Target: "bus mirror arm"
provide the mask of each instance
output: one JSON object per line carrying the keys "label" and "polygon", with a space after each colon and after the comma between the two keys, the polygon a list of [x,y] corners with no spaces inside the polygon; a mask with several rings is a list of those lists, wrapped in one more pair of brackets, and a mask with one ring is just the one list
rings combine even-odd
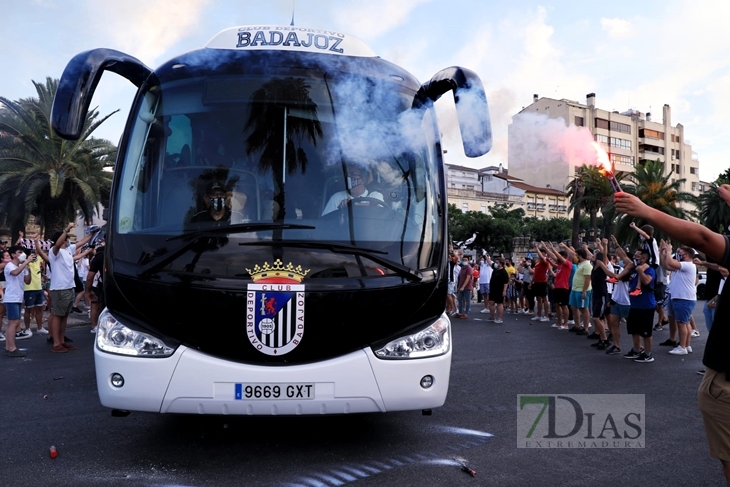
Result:
{"label": "bus mirror arm", "polygon": [[53,130],[61,137],[68,140],[78,140],[81,135],[86,118],[89,106],[97,85],[104,71],[108,70],[114,72],[127,79],[139,88],[153,71],[136,58],[115,50],[102,48],[79,53],[68,63],[61,77],[52,107],[51,120]]}
{"label": "bus mirror arm", "polygon": [[430,102],[435,102],[447,91],[453,92],[465,154],[469,157],[478,157],[488,153],[492,145],[492,134],[487,99],[481,80],[476,73],[465,68],[454,66],[442,70],[435,74],[430,80],[421,86],[415,97],[413,107],[417,108]]}

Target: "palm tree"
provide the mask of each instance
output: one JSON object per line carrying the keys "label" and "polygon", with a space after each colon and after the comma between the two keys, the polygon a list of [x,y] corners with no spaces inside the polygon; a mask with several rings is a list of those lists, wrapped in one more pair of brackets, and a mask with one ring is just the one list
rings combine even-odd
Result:
{"label": "palm tree", "polygon": [[105,168],[113,165],[116,149],[112,143],[106,140],[92,137],[93,132],[115,112],[100,118],[97,110],[90,110],[87,115],[81,137],[75,141],[64,140],[55,134],[51,128],[50,119],[51,109],[59,80],[47,78],[44,85],[33,81],[38,97],[11,101],[0,96],[0,213],[5,213],[6,223],[14,235],[23,228],[31,213],[38,212],[41,227],[48,236],[62,230],[67,223],[74,220],[77,210],[82,213],[86,221],[90,222],[99,204],[107,205],[112,176]]}
{"label": "palm tree", "polygon": [[700,216],[704,226],[718,233],[725,233],[730,223],[730,207],[720,196],[718,190],[718,184],[725,184],[724,180],[719,180],[712,184],[709,190],[700,195],[699,199],[700,203]]}
{"label": "palm tree", "polygon": [[571,242],[573,247],[577,249],[578,243],[578,238],[581,228],[580,220],[582,205],[578,202],[583,198],[584,192],[584,186],[579,173],[577,170],[572,182],[566,186],[566,193],[570,201],[569,208],[573,210],[572,233]]}
{"label": "palm tree", "polygon": [[[697,199],[690,193],[681,191],[681,185],[686,179],[670,180],[673,172],[663,176],[664,168],[663,162],[658,161],[648,161],[644,164],[637,166],[636,171],[627,178],[635,185],[624,187],[625,192],[634,194],[649,206],[677,218],[688,219],[695,216],[695,212],[691,210],[685,210],[680,204],[685,203],[690,203],[697,206]],[[632,243],[637,241],[637,233],[629,230],[629,224],[632,220],[629,216],[623,215],[618,222],[618,232],[619,240],[623,239]],[[636,225],[641,227],[645,222],[640,219],[633,219]],[[654,237],[658,240],[666,236],[656,231]]]}
{"label": "palm tree", "polygon": [[[265,83],[250,96],[251,106],[243,131],[248,134],[245,141],[247,154],[260,153],[259,168],[263,173],[271,168],[274,179],[275,194],[274,199],[280,209],[274,219],[283,219],[285,215],[285,194],[283,186],[286,175],[294,174],[298,171],[305,174],[308,163],[307,155],[302,146],[304,141],[308,140],[315,146],[324,133],[317,115],[318,106],[310,97],[311,86],[302,78],[276,78]],[[307,113],[308,117],[290,116],[289,111],[293,106]],[[282,170],[285,164],[287,171]]]}

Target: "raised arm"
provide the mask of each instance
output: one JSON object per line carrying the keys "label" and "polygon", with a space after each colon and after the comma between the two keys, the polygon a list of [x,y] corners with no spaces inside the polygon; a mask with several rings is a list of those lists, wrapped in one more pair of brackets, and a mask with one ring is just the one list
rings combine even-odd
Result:
{"label": "raised arm", "polygon": [[42,250],[41,245],[38,234],[36,234],[36,236],[34,240],[35,246],[35,250],[38,256],[45,262],[50,264],[50,262],[47,254]]}
{"label": "raised arm", "polygon": [[[698,250],[717,261],[722,262],[726,248],[724,236],[714,232],[699,224],[691,221],[677,218],[650,207],[645,204],[636,196],[623,192],[615,193],[614,199],[617,211],[636,217],[643,218],[670,237]],[[730,202],[730,185],[724,184],[717,189],[720,195],[726,202]]]}
{"label": "raised arm", "polygon": [[630,226],[630,228],[637,232],[640,236],[646,240],[650,240],[650,236],[640,228],[632,221],[629,226]]}
{"label": "raised arm", "polygon": [[681,265],[679,261],[675,260],[671,255],[672,251],[672,246],[667,242],[661,239],[660,248],[660,263],[665,269],[673,271],[681,269]]}

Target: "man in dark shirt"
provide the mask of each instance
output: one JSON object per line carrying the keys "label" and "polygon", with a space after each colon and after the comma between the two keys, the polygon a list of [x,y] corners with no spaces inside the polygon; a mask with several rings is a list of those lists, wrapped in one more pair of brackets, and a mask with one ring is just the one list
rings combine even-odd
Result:
{"label": "man in dark shirt", "polygon": [[[730,286],[724,286],[715,314],[715,318],[707,339],[703,359],[703,363],[707,369],[698,392],[698,402],[703,418],[711,456],[720,460],[726,478],[730,486],[730,383],[728,374],[730,370]],[[730,267],[730,239],[691,221],[679,219],[647,206],[636,196],[621,192],[615,194],[615,206],[618,211],[634,217],[643,218],[670,237],[705,254],[725,268]],[[724,184],[718,188],[719,195],[730,205],[730,185]]]}
{"label": "man in dark shirt", "polygon": [[[609,347],[609,343],[607,339],[606,328],[604,322],[606,305],[608,297],[607,286],[606,280],[607,276],[604,270],[599,265],[594,265],[591,275],[591,286],[593,291],[591,299],[591,316],[595,332],[587,336],[590,338],[599,340],[597,344],[592,344],[599,350],[603,350]],[[598,251],[594,255],[596,261],[608,263],[607,257],[600,240],[597,240]]]}
{"label": "man in dark shirt", "polygon": [[[230,224],[232,216],[231,205],[231,192],[226,190],[223,184],[217,181],[208,184],[203,199],[207,209],[198,212],[191,218],[190,222],[195,224],[206,223],[212,223],[214,226]],[[243,215],[237,214],[233,221],[243,221]]]}
{"label": "man in dark shirt", "polygon": [[503,258],[496,259],[497,268],[493,272],[490,282],[489,300],[490,302],[490,318],[494,316],[494,323],[503,323],[503,319],[504,304],[507,293],[507,289],[510,279],[509,275],[504,266],[505,262]]}

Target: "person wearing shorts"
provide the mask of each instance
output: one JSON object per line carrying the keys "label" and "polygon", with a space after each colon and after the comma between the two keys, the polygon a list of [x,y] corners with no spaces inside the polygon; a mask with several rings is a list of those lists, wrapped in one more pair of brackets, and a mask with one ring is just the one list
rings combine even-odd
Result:
{"label": "person wearing shorts", "polygon": [[479,312],[484,314],[489,312],[489,300],[490,282],[493,271],[493,263],[489,255],[485,253],[480,260],[479,269],[479,288],[484,304],[484,308]]}
{"label": "person wearing shorts", "polygon": [[35,259],[33,262],[29,263],[28,268],[31,278],[31,282],[24,287],[24,303],[26,310],[24,318],[25,329],[23,333],[32,336],[30,328],[31,324],[31,319],[34,318],[36,322],[36,333],[45,334],[49,332],[43,328],[43,312],[46,302],[42,281],[42,267],[45,265],[41,259]]}
{"label": "person wearing shorts", "polygon": [[[8,324],[6,331],[6,335],[5,356],[14,358],[26,356],[25,352],[16,347],[16,334],[20,329],[21,306],[23,301],[24,285],[30,282],[30,274],[26,269],[31,259],[27,259],[24,250],[18,246],[12,246],[9,250],[11,261],[7,262],[3,270],[5,276],[6,286],[4,298],[4,303],[7,313]],[[32,259],[36,259],[34,253]]]}
{"label": "person wearing shorts", "polygon": [[504,259],[500,258],[496,260],[497,268],[493,271],[490,283],[489,299],[490,313],[489,322],[493,319],[495,323],[503,323],[504,302],[507,295],[507,289],[510,279],[509,275],[504,267]]}
{"label": "person wearing shorts", "polygon": [[546,257],[543,253],[546,249],[543,244],[541,247],[536,241],[534,247],[538,257],[535,263],[532,281],[532,288],[533,294],[537,302],[536,306],[535,315],[530,319],[534,321],[538,320],[549,315],[548,290],[547,279],[548,281],[548,270],[550,265]]}
{"label": "person wearing shorts", "polygon": [[563,249],[557,252],[552,245],[547,249],[551,257],[556,263],[553,294],[552,300],[555,305],[557,320],[554,327],[560,330],[568,330],[569,312],[568,308],[569,304],[570,290],[570,276],[572,269],[572,264],[568,258],[568,252]]}
{"label": "person wearing shorts", "polygon": [[457,311],[456,302],[457,285],[460,268],[458,264],[458,255],[452,252],[449,256],[449,261],[447,264],[448,279],[447,292],[447,313],[451,316],[455,315]]}
{"label": "person wearing shorts", "polygon": [[592,300],[592,291],[591,276],[593,269],[588,257],[585,249],[581,248],[575,251],[578,262],[573,278],[569,304],[572,310],[574,318],[577,323],[576,335],[589,335],[588,331],[591,325],[590,311]]}
{"label": "person wearing shorts", "polygon": [[650,363],[654,361],[652,353],[652,331],[656,302],[653,291],[653,283],[656,277],[654,269],[648,264],[649,252],[644,249],[635,253],[634,257],[635,269],[631,275],[630,288],[636,290],[640,289],[642,293],[630,293],[631,306],[627,320],[627,331],[632,336],[633,348],[623,357],[641,363]]}
{"label": "person wearing shorts", "polygon": [[695,285],[696,267],[692,260],[694,256],[693,248],[681,247],[676,252],[676,259],[671,257],[672,246],[663,242],[660,251],[663,266],[674,272],[669,286],[671,297],[668,304],[668,314],[670,318],[674,317],[679,334],[679,344],[668,353],[675,355],[686,355],[693,351],[690,344],[691,336],[691,327],[690,323],[691,315],[696,303],[696,289]]}
{"label": "person wearing shorts", "polygon": [[[72,222],[67,225],[65,230],[53,238],[54,244],[47,256],[52,272],[50,291],[50,296],[53,306],[50,318],[50,328],[53,340],[52,353],[64,353],[77,348],[66,342],[65,333],[68,318],[76,296],[74,278],[74,256],[77,245],[81,246],[92,238],[94,234],[89,234],[74,244],[69,244],[68,234],[76,225]],[[36,239],[36,250],[40,249],[40,242]]]}

